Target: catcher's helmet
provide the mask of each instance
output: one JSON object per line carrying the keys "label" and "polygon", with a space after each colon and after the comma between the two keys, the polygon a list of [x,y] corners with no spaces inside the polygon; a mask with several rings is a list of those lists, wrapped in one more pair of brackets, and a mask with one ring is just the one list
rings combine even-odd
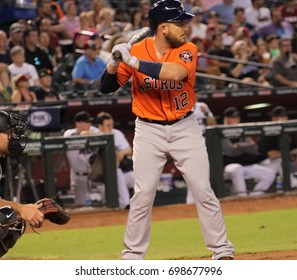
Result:
{"label": "catcher's helmet", "polygon": [[27,128],[27,122],[19,115],[13,113],[9,113],[4,111],[0,111],[0,133],[7,133],[9,142],[8,143],[8,151],[9,155],[14,156],[19,156],[23,151],[26,145],[27,139],[26,135],[25,137],[25,132]]}
{"label": "catcher's helmet", "polygon": [[9,115],[8,113],[4,111],[0,111],[0,132],[7,132],[10,128],[10,120]]}
{"label": "catcher's helmet", "polygon": [[185,11],[184,7],[180,1],[178,0],[161,0],[157,2],[150,8],[148,15],[149,17],[149,22],[151,30],[154,32],[159,24],[165,22],[176,22],[187,21],[191,20],[194,15],[191,14]]}

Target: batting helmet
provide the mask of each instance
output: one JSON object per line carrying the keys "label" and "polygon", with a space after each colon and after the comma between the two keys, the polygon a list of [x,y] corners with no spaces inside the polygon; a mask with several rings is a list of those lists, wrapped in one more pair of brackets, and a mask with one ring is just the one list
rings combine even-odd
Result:
{"label": "batting helmet", "polygon": [[194,15],[189,13],[185,11],[184,7],[180,1],[178,0],[161,0],[157,2],[150,8],[148,15],[149,17],[149,22],[151,30],[154,32],[159,24],[165,22],[176,22],[187,21],[191,20]]}

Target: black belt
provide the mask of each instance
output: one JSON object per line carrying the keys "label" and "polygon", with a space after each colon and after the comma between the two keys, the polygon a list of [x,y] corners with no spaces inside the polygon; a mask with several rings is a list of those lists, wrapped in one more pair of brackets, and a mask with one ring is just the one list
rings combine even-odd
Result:
{"label": "black belt", "polygon": [[76,172],[75,174],[79,176],[88,176],[90,174],[86,173],[82,173]]}
{"label": "black belt", "polygon": [[192,111],[190,111],[188,112],[180,118],[176,120],[168,121],[161,121],[155,120],[139,117],[138,118],[142,121],[149,123],[152,123],[162,125],[171,125],[176,123],[181,120],[188,118],[192,113]]}

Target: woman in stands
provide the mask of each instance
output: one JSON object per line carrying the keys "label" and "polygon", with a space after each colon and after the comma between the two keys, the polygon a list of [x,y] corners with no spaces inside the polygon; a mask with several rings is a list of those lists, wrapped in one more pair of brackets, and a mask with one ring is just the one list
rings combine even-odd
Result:
{"label": "woman in stands", "polygon": [[13,92],[11,97],[11,101],[14,103],[29,102],[36,102],[37,100],[36,96],[34,92],[30,90],[29,84],[29,80],[27,76],[22,74],[20,74],[12,78],[12,80]]}

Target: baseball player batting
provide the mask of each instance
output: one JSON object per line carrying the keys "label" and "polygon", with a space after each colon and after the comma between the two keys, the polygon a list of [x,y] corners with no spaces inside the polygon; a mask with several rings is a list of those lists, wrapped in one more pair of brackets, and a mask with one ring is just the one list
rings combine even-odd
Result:
{"label": "baseball player batting", "polygon": [[183,176],[194,197],[203,235],[207,248],[213,252],[213,259],[233,259],[234,247],[227,239],[226,229],[220,205],[211,188],[209,180],[209,163],[205,144],[192,110],[195,102],[194,86],[197,51],[196,45],[185,41],[189,22],[194,16],[186,12],[180,1],[176,0],[162,0],[155,3],[149,11],[150,28],[154,35],[133,45],[124,43],[115,46],[111,52],[121,52],[122,62],[111,59],[101,78],[101,92],[106,93],[114,92],[132,77],[132,94],[133,98],[132,107],[133,112],[136,116],[133,158],[135,177],[135,193],[130,202],[130,209],[124,239],[123,259],[144,259],[150,238],[151,213],[158,183],[168,156],[172,157],[176,166]]}

